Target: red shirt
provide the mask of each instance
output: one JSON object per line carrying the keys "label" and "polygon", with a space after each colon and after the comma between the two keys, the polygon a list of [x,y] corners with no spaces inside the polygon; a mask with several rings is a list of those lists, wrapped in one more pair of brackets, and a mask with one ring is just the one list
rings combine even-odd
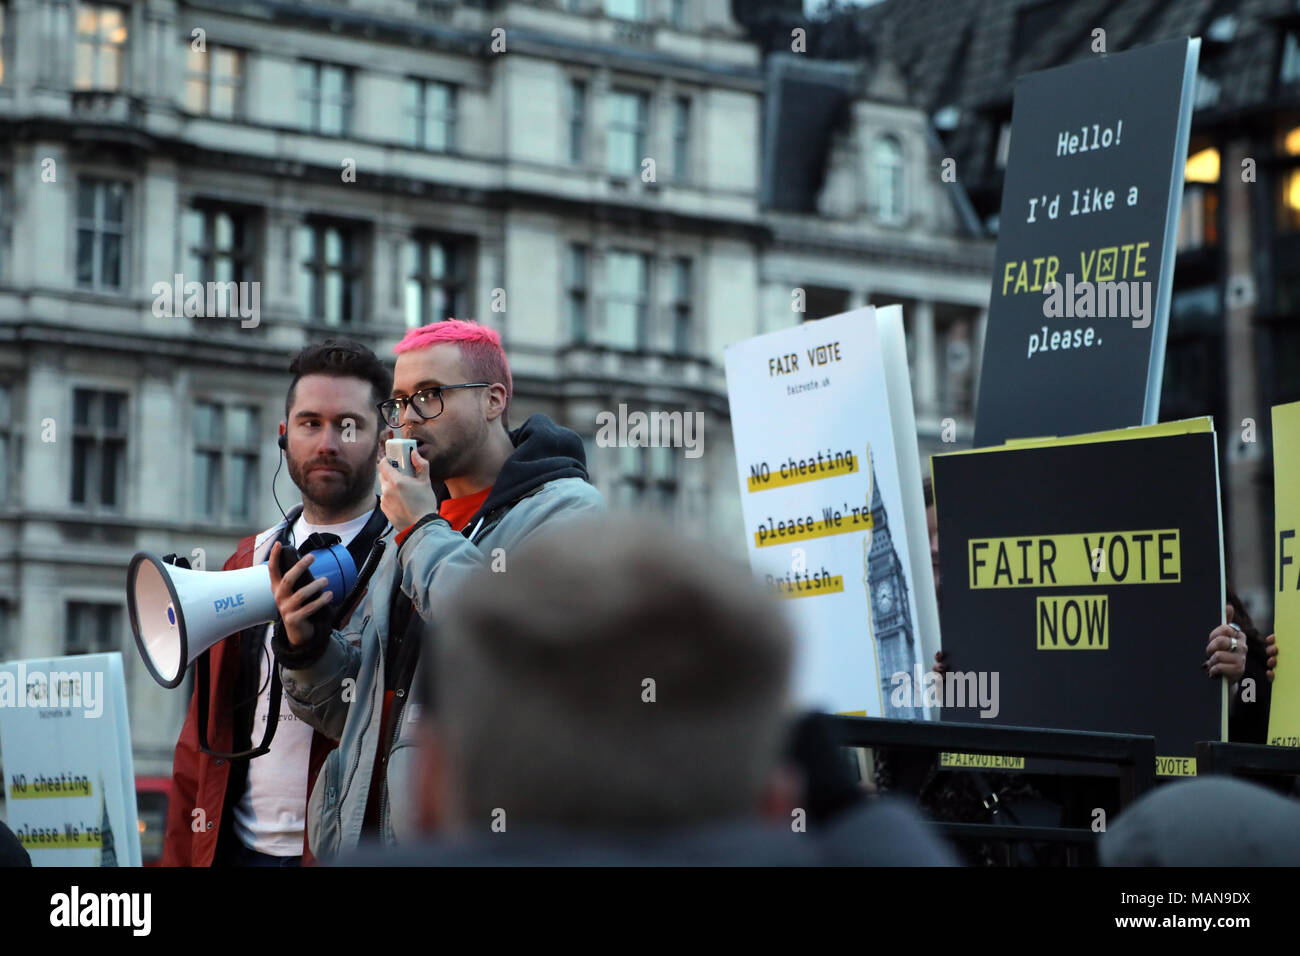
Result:
{"label": "red shirt", "polygon": [[486,500],[493,487],[490,486],[477,493],[457,498],[448,498],[441,503],[439,514],[451,524],[453,530],[461,532]]}
{"label": "red shirt", "polygon": [[[489,486],[480,492],[458,498],[447,498],[440,504],[439,515],[449,522],[453,530],[458,532],[462,531],[490,494],[493,487]],[[415,526],[411,525],[395,536],[395,543],[400,547]]]}

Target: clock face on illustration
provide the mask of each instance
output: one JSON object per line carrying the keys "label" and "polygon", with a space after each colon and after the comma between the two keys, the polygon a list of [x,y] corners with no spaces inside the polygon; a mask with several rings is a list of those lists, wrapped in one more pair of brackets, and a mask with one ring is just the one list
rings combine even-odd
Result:
{"label": "clock face on illustration", "polygon": [[878,605],[883,612],[888,612],[892,607],[894,597],[892,585],[888,582],[883,582],[877,586],[875,594],[876,601]]}

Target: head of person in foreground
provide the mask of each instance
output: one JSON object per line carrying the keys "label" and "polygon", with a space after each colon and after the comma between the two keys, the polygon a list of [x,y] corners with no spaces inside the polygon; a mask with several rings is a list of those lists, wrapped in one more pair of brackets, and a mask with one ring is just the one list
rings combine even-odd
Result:
{"label": "head of person in foreground", "polygon": [[780,758],[788,729],[792,638],[780,607],[757,590],[748,570],[694,542],[686,542],[646,522],[604,517],[583,520],[537,536],[505,557],[505,571],[483,570],[463,586],[432,641],[426,689],[434,713],[427,723],[418,801],[422,828],[460,835],[529,829],[640,832],[764,818],[788,824],[799,786]]}

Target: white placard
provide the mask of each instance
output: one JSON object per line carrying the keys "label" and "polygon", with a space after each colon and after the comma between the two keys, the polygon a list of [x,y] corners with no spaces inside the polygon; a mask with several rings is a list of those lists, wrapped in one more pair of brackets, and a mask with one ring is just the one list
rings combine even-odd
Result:
{"label": "white placard", "polygon": [[[891,417],[886,360],[898,364],[899,355],[885,356],[874,308],[865,308],[730,345],[725,359],[746,536],[752,567],[760,580],[785,600],[799,639],[794,688],[801,704],[829,712],[922,719],[929,716],[919,693],[900,699],[894,674],[907,673],[909,691],[938,645],[937,629],[921,637],[918,624],[937,621],[928,551],[913,559],[905,524],[912,525],[914,541],[926,540],[916,443],[906,373],[894,385],[894,404],[907,404],[899,423],[913,429],[908,435],[896,429]],[[895,307],[879,318],[890,324],[890,352],[902,349],[901,368],[907,369],[900,313]],[[902,472],[917,485],[906,503],[900,486],[900,453],[907,459]],[[905,506],[913,518],[904,523]]]}
{"label": "white placard", "polygon": [[119,652],[10,662],[0,666],[0,757],[3,761],[7,824],[27,850],[35,866],[140,866],[141,858],[133,765],[122,658]]}

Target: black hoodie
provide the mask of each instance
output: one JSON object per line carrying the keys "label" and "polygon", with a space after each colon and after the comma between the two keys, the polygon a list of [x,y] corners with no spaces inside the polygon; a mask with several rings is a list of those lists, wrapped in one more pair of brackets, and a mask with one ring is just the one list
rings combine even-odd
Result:
{"label": "black hoodie", "polygon": [[[492,522],[484,521],[485,529],[499,521],[515,503],[549,482],[564,478],[577,477],[589,482],[583,442],[576,432],[558,425],[545,415],[536,414],[529,417],[520,427],[508,432],[515,451],[503,465],[485,502],[471,518],[464,533],[468,537],[475,532],[475,524],[491,515]],[[444,485],[437,488],[440,502],[448,496]]]}
{"label": "black hoodie", "polygon": [[[578,434],[557,424],[544,414],[533,414],[520,427],[508,432],[515,451],[504,463],[484,503],[470,519],[461,533],[472,540],[484,534],[501,521],[514,505],[549,482],[574,477],[589,481],[583,443]],[[385,689],[409,689],[414,672],[423,624],[419,615],[414,613],[410,599],[401,591],[399,575],[391,598],[389,645],[385,657]],[[448,496],[445,484],[434,486],[440,502]],[[441,520],[437,514],[429,514],[412,526],[418,527],[428,521]]]}

